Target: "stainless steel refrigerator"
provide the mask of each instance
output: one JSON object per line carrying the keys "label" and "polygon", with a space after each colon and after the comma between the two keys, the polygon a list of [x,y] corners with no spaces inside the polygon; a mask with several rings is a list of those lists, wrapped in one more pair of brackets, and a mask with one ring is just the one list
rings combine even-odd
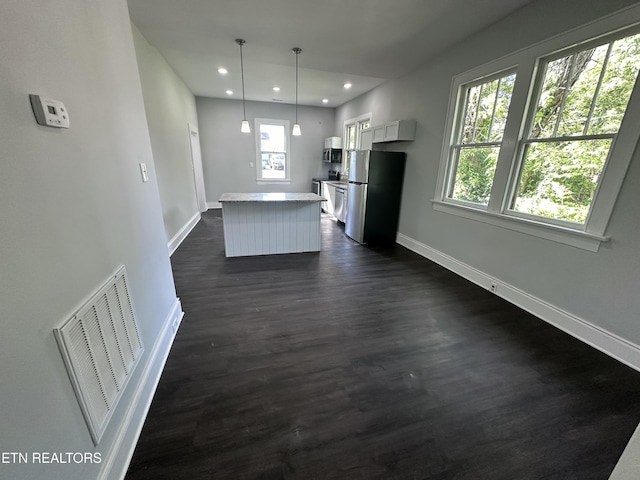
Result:
{"label": "stainless steel refrigerator", "polygon": [[348,193],[348,207],[345,232],[348,236],[360,243],[394,243],[396,239],[406,155],[404,152],[391,152],[363,150],[352,152],[349,160]]}

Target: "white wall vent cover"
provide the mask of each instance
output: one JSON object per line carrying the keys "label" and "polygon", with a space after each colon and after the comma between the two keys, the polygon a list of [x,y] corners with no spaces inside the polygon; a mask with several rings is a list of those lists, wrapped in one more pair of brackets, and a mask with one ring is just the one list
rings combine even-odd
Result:
{"label": "white wall vent cover", "polygon": [[97,445],[132,373],[143,353],[143,348],[127,283],[125,267],[121,266],[115,274],[109,278],[106,284],[68,320],[59,328],[53,330],[81,408],[93,440]]}

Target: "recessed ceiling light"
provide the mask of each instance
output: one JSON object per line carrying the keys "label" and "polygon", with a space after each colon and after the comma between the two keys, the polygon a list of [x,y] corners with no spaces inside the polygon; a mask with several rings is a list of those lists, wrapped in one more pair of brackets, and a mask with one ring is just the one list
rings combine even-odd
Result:
{"label": "recessed ceiling light", "polygon": [[324,98],[323,100],[322,98],[322,103],[328,103],[329,101],[328,99]]}
{"label": "recessed ceiling light", "polygon": [[233,93],[233,91],[231,90],[226,90],[226,94],[228,95],[232,95]]}
{"label": "recessed ceiling light", "polygon": [[219,73],[223,75],[228,73],[227,69],[223,67],[219,67],[221,68],[218,68],[218,73]]}
{"label": "recessed ceiling light", "polygon": [[280,87],[276,86],[274,86],[273,89],[273,91],[278,92],[280,91]]}
{"label": "recessed ceiling light", "polygon": [[344,86],[345,89],[350,89],[352,86],[352,84],[350,83],[345,83]]}

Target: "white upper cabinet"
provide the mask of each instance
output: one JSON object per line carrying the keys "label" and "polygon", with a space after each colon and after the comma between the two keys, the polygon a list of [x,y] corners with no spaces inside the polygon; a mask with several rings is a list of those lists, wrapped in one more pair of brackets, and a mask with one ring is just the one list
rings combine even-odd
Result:
{"label": "white upper cabinet", "polygon": [[372,148],[373,138],[373,131],[372,127],[367,129],[363,129],[361,132],[360,143],[360,150],[369,150]]}
{"label": "white upper cabinet", "polygon": [[415,120],[398,120],[396,121],[388,122],[383,125],[375,126],[371,127],[372,137],[372,143],[376,143],[400,141],[414,141],[416,124]]}
{"label": "white upper cabinet", "polygon": [[385,129],[384,125],[380,125],[382,126],[378,126],[372,127],[373,133],[372,143],[376,143],[383,142],[385,141],[384,137],[384,133]]}
{"label": "white upper cabinet", "polygon": [[329,137],[324,140],[324,148],[326,149],[333,148],[338,149],[342,148],[342,138],[340,137]]}

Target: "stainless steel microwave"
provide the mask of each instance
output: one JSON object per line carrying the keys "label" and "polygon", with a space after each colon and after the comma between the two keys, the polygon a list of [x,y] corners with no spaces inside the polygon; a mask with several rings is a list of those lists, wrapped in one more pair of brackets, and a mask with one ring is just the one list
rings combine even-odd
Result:
{"label": "stainless steel microwave", "polygon": [[323,161],[327,163],[342,163],[342,150],[338,148],[325,148],[323,151]]}

